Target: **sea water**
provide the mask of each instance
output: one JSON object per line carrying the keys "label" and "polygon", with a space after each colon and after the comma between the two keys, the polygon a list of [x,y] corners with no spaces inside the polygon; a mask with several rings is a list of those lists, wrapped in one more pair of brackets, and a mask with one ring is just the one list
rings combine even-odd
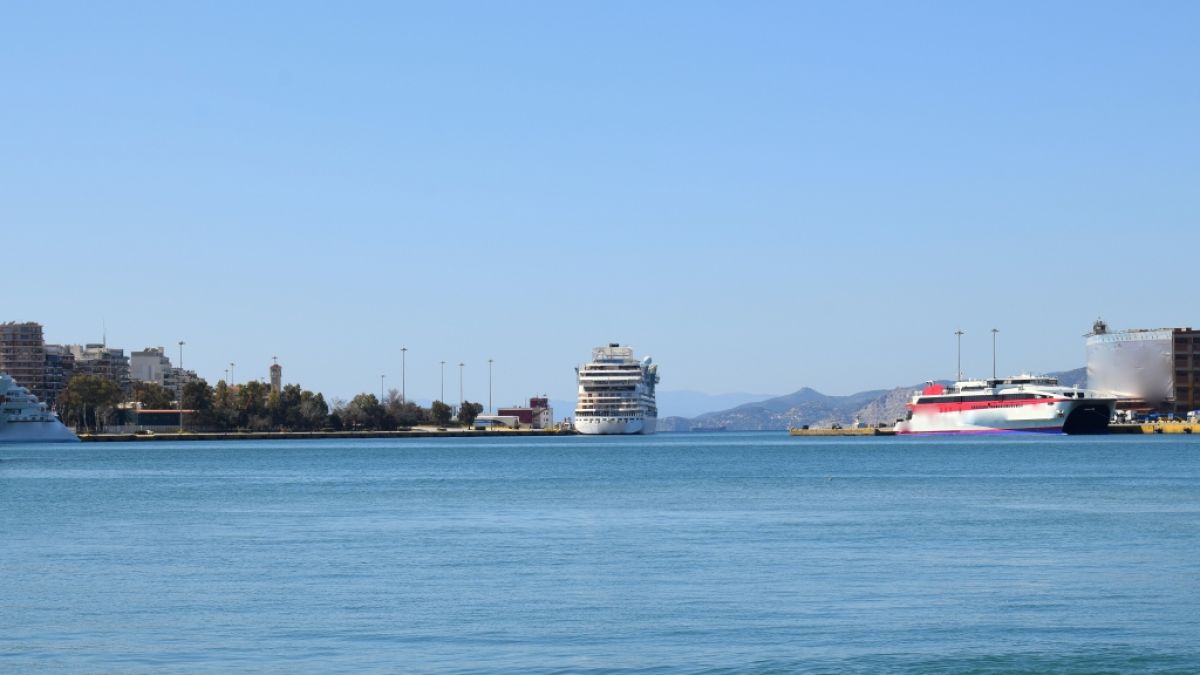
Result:
{"label": "sea water", "polygon": [[0,447],[0,671],[143,672],[477,672],[1200,672],[1200,441],[1190,437],[792,438],[780,433],[713,433],[652,436],[106,444]]}

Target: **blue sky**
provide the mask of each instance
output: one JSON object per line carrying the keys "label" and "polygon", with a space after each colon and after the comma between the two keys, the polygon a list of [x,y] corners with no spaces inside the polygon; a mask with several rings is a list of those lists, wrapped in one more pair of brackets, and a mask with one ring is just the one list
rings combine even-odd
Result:
{"label": "blue sky", "polygon": [[[110,344],[132,349],[187,340],[186,364],[215,382],[232,360],[239,375],[264,376],[273,354],[285,365],[285,379],[341,397],[399,382],[401,346],[408,346],[407,388],[413,397],[437,396],[440,361],[465,362],[466,398],[486,399],[486,360],[494,358],[497,403],[541,392],[571,398],[574,367],[602,342],[625,341],[660,362],[665,389],[786,393],[805,385],[836,394],[953,375],[955,327],[964,328],[964,370],[990,372],[990,327],[1000,327],[1000,370],[1052,370],[1083,365],[1082,335],[1099,314],[1115,327],[1199,324],[1194,241],[1200,209],[1200,44],[1194,38],[1200,6],[1189,2],[1129,3],[667,3],[29,3],[7,3],[0,29],[0,211],[7,283],[0,319],[41,321],[53,342],[95,341],[106,323]],[[447,366],[447,398],[457,397],[457,374]]]}

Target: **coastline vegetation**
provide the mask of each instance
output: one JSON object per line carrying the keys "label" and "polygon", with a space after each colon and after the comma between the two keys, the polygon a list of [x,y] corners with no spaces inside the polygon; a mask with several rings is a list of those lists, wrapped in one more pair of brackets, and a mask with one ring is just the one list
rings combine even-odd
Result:
{"label": "coastline vegetation", "polygon": [[[355,430],[388,431],[424,425],[449,426],[453,423],[469,428],[484,408],[481,403],[463,402],[456,418],[452,406],[436,400],[427,408],[403,399],[397,390],[391,389],[381,401],[374,393],[360,393],[348,401],[335,400],[331,406],[321,393],[309,391],[296,384],[284,385],[278,393],[262,382],[252,381],[233,386],[220,379],[214,387],[199,379],[184,385],[179,402],[170,390],[158,384],[140,382],[133,385],[133,398],[143,410],[171,410],[180,407],[187,412],[183,417],[184,430],[201,432],[266,431],[351,431]],[[120,388],[109,379],[94,375],[78,375],[72,378],[55,404],[64,422],[80,431],[100,432],[112,424],[135,424],[136,409],[120,406],[123,398]]]}

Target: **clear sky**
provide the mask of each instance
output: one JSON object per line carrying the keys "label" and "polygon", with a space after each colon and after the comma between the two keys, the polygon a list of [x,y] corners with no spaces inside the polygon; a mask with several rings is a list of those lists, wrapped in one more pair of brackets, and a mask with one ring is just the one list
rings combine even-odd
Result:
{"label": "clear sky", "polygon": [[1051,370],[1083,366],[1082,335],[1100,314],[1115,328],[1200,324],[1196,245],[1200,211],[1200,4],[1192,2],[609,2],[287,2],[7,2],[0,23],[0,216],[6,280],[0,320],[40,320],[52,342],[97,341],[105,324],[110,344],[131,349],[187,341],[184,363],[214,382],[233,361],[239,378],[265,376],[273,354],[290,380],[338,397],[400,383],[400,346],[408,346],[407,388],[411,398],[438,396],[440,360],[447,362],[447,398],[456,400],[458,363],[462,361],[467,399],[486,400],[486,359],[495,359],[496,402],[512,402],[537,392],[571,399],[575,366],[604,341],[628,342],[660,363],[664,389],[785,393],[805,385],[838,394],[954,375],[954,328],[964,328],[964,370],[990,373],[990,327],[1000,327],[1000,370]]}

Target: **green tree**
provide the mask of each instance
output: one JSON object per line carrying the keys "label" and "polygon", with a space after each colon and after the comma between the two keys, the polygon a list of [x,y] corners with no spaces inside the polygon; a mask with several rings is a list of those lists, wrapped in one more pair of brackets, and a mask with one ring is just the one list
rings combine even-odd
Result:
{"label": "green tree", "polygon": [[172,392],[155,382],[136,382],[133,387],[133,399],[141,404],[143,408],[160,410],[175,408],[174,396]]}
{"label": "green tree", "polygon": [[122,399],[121,389],[109,379],[95,375],[76,375],[71,379],[63,392],[59,395],[57,403],[64,420],[71,421],[77,429],[84,429],[94,432],[102,430],[113,412]]}
{"label": "green tree", "polygon": [[182,392],[182,407],[193,412],[185,416],[184,425],[194,428],[209,429],[216,427],[216,423],[214,407],[214,392],[204,379],[197,379],[185,385]]}
{"label": "green tree", "polygon": [[374,394],[363,393],[354,397],[339,413],[342,423],[348,428],[373,429],[381,429],[386,427],[386,412]]}
{"label": "green tree", "polygon": [[433,401],[430,408],[430,420],[439,427],[444,427],[449,423],[452,416],[452,408],[448,405],[441,401]]}
{"label": "green tree", "polygon": [[468,427],[472,425],[476,418],[483,410],[483,404],[464,401],[460,407],[458,418],[459,422]]}
{"label": "green tree", "polygon": [[230,430],[237,425],[238,413],[234,392],[224,380],[220,380],[214,389],[213,396],[213,410],[212,425],[215,430],[222,431]]}
{"label": "green tree", "polygon": [[299,405],[297,410],[298,428],[309,430],[318,430],[328,425],[332,426],[329,419],[329,407],[325,401],[322,394],[305,390],[301,392]]}

